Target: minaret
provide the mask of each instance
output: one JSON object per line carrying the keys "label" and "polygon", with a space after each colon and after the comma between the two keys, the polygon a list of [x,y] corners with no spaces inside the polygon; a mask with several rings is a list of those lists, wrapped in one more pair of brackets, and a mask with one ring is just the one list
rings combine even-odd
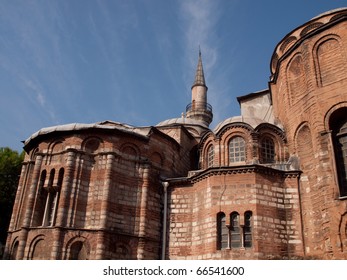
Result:
{"label": "minaret", "polygon": [[207,91],[208,89],[205,83],[205,79],[204,74],[200,48],[199,53],[198,63],[196,71],[195,80],[191,88],[192,96],[192,102],[186,106],[186,117],[202,121],[204,125],[208,126],[212,121],[213,117],[212,110],[212,106],[207,103]]}

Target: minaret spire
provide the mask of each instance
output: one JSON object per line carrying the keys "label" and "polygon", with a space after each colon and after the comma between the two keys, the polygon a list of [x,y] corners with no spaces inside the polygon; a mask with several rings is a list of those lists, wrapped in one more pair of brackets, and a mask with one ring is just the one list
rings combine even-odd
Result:
{"label": "minaret spire", "polygon": [[206,86],[204,74],[202,62],[201,52],[200,45],[199,48],[199,55],[197,67],[195,77],[194,84],[193,82],[192,89],[195,86],[205,86],[207,88]]}
{"label": "minaret spire", "polygon": [[197,67],[194,82],[191,88],[192,94],[192,102],[187,106],[186,110],[186,114],[187,118],[195,119],[196,120],[201,121],[204,125],[208,126],[212,121],[213,116],[212,111],[212,106],[207,103],[207,91],[208,89],[206,85],[205,80],[202,62],[201,50],[199,45],[199,54]]}

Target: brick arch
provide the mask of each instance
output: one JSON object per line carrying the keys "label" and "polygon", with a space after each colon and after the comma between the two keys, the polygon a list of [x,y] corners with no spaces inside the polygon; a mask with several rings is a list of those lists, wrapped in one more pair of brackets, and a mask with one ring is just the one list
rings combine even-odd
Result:
{"label": "brick arch", "polygon": [[132,143],[123,143],[125,144],[121,145],[119,149],[122,154],[128,156],[132,158],[138,159],[140,156],[140,150],[138,146]]}
{"label": "brick arch", "polygon": [[338,13],[340,14],[335,15],[332,17],[331,18],[329,22],[332,22],[339,19],[343,17],[346,17],[347,16],[347,12],[341,12],[343,13]]}
{"label": "brick arch", "polygon": [[330,123],[331,117],[337,110],[346,107],[347,109],[347,101],[343,102],[341,102],[337,104],[336,104],[329,109],[326,113],[324,117],[324,123],[325,129],[326,131],[330,131]]}
{"label": "brick arch", "polygon": [[[87,237],[78,235],[71,238],[70,238],[66,244],[65,249],[65,254],[64,259],[75,259],[76,253],[80,258],[81,259],[89,259],[91,248]],[[81,256],[79,252],[75,252],[76,249],[80,249],[81,253]],[[81,248],[76,248],[76,245],[81,245]]]}
{"label": "brick arch", "polygon": [[60,152],[64,149],[63,142],[64,144],[64,139],[60,138],[58,139],[54,139],[48,146],[48,153],[52,153],[51,154]]}
{"label": "brick arch", "polygon": [[300,33],[300,37],[303,37],[304,36],[315,29],[319,28],[321,26],[325,24],[321,22],[315,22],[313,23],[308,25],[304,28],[302,30]]}
{"label": "brick arch", "polygon": [[287,37],[287,38],[283,40],[283,42],[280,47],[280,51],[283,52],[288,49],[288,47],[293,45],[296,40],[297,42],[297,38],[294,36],[291,36]]}
{"label": "brick arch", "polygon": [[[199,145],[200,161],[200,168],[207,168],[207,156],[208,150],[211,145],[213,145],[215,151],[216,139],[216,135],[212,132],[210,131],[206,133],[201,140]],[[216,162],[216,153],[214,157],[214,162]]]}
{"label": "brick arch", "polygon": [[[295,151],[298,157],[298,168],[303,172],[300,176],[300,186],[301,204],[303,224],[303,231],[308,234],[317,234],[321,229],[320,217],[317,213],[321,213],[320,205],[324,203],[321,196],[314,195],[317,193],[317,173],[315,167],[314,150],[312,132],[308,122],[302,122],[297,128],[294,135],[294,141]],[[308,248],[313,248],[317,246],[316,241],[310,238],[305,238],[305,243]]]}
{"label": "brick arch", "polygon": [[300,52],[293,55],[293,56],[287,65],[286,74],[287,85],[289,96],[288,95],[289,103],[289,104],[293,104],[300,100],[303,95],[307,92],[307,83],[304,65],[304,60],[303,56]]}
{"label": "brick arch", "polygon": [[230,129],[225,133],[224,133],[220,143],[221,155],[222,161],[223,159],[222,165],[228,165],[230,164],[229,159],[229,145],[231,140],[237,137],[242,137],[245,142],[245,161],[251,160],[252,158],[252,141],[251,132],[243,127],[235,127],[234,129]]}
{"label": "brick arch", "polygon": [[267,133],[273,135],[273,137],[275,137],[279,143],[284,144],[288,143],[287,142],[286,136],[283,130],[276,126],[272,124],[268,123],[261,123],[255,128],[255,132],[260,134],[260,137],[263,133]]}
{"label": "brick arch", "polygon": [[284,162],[288,160],[289,156],[287,150],[287,142],[286,137],[283,131],[279,128],[271,124],[265,123],[263,123],[256,127],[255,132],[258,133],[257,142],[258,140],[258,156],[260,161],[262,160],[261,157],[261,147],[262,141],[266,138],[272,139],[274,143],[275,153],[275,161],[280,162]]}
{"label": "brick arch", "polygon": [[202,152],[204,147],[205,147],[206,142],[211,140],[211,139],[215,140],[216,139],[216,135],[211,131],[207,131],[209,132],[205,133],[201,139],[199,145],[201,153]]}
{"label": "brick arch", "polygon": [[216,158],[215,139],[209,139],[209,140],[205,142],[203,148],[202,146],[201,159],[201,164],[200,162],[202,168],[208,168],[208,155],[210,147],[212,146],[214,150],[214,161],[213,159],[214,164],[213,164],[215,167]]}
{"label": "brick arch", "polygon": [[45,235],[41,234],[33,238],[29,246],[29,250],[27,259],[34,260],[49,260],[51,251],[46,245],[45,242]]}
{"label": "brick arch", "polygon": [[113,254],[112,259],[123,260],[129,260],[134,259],[131,248],[129,245],[123,242],[118,242],[115,246]]}
{"label": "brick arch", "polygon": [[320,87],[324,87],[325,86],[341,80],[347,78],[347,73],[346,63],[347,61],[341,38],[338,35],[332,34],[323,37],[318,40],[315,44],[313,48],[313,55],[316,74],[317,85]]}
{"label": "brick arch", "polygon": [[224,126],[218,131],[217,136],[219,138],[223,138],[224,134],[228,133],[230,131],[228,130],[236,129],[240,129],[243,131],[247,131],[250,133],[252,133],[254,130],[252,126],[244,122],[232,122],[234,123],[229,123]]}
{"label": "brick arch", "polygon": [[295,146],[300,162],[301,169],[305,172],[305,171],[309,171],[313,170],[313,167],[312,156],[314,152],[311,130],[308,124],[308,123],[305,122],[300,125],[296,131],[295,136]]}
{"label": "brick arch", "polygon": [[30,160],[35,162],[36,157],[39,152],[39,148],[37,147],[34,149],[33,149],[30,155]]}
{"label": "brick arch", "polygon": [[94,153],[98,151],[103,149],[103,140],[99,137],[93,136],[91,136],[84,139],[81,145],[82,150],[89,153]]}

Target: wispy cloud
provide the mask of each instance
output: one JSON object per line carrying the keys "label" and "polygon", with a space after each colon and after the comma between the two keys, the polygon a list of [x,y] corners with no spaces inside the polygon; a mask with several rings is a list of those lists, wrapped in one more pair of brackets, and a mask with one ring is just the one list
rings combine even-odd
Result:
{"label": "wispy cloud", "polygon": [[[190,62],[189,67],[194,70],[197,62],[198,48],[200,45],[202,51],[203,61],[207,86],[209,87],[208,100],[214,107],[219,109],[214,111],[214,121],[212,126],[219,122],[227,115],[228,107],[230,100],[226,98],[226,91],[230,86],[230,81],[221,79],[221,76],[226,74],[220,72],[218,64],[222,64],[219,55],[219,49],[222,39],[217,37],[219,20],[220,16],[222,12],[222,8],[219,1],[201,0],[190,0],[186,1],[182,1],[181,6],[184,22],[185,37],[187,53]],[[193,52],[197,55],[192,55]],[[227,81],[229,85],[226,84]]]}
{"label": "wispy cloud", "polygon": [[46,103],[45,98],[45,96],[42,89],[38,84],[31,80],[30,79],[26,79],[22,78],[23,79],[23,83],[25,84],[29,91],[33,92],[34,95],[36,100],[41,107],[45,107]]}
{"label": "wispy cloud", "polygon": [[[185,37],[188,52],[191,54],[192,49],[198,51],[198,46],[201,46],[205,60],[205,68],[207,71],[214,67],[217,59],[217,51],[216,47],[213,43],[213,38],[218,17],[218,8],[217,1],[203,0],[189,0],[181,2],[181,8],[185,25]],[[192,66],[196,66],[196,57],[188,56],[191,57],[190,62]]]}

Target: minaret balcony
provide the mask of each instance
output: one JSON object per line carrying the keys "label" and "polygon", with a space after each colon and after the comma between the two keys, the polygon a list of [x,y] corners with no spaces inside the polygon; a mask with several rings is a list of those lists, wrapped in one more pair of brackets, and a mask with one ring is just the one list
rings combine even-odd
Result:
{"label": "minaret balcony", "polygon": [[191,102],[193,103],[189,103],[186,107],[186,113],[193,111],[202,111],[202,110],[207,112],[212,113],[212,107],[209,103],[205,102]]}

